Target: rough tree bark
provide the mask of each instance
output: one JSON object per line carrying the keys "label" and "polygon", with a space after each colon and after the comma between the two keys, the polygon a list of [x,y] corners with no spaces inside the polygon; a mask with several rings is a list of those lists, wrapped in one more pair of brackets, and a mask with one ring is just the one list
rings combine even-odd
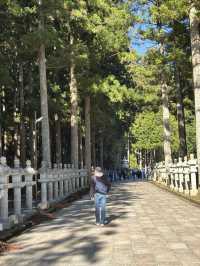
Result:
{"label": "rough tree bark", "polygon": [[24,167],[25,167],[26,163],[26,134],[24,120],[24,79],[23,66],[22,64],[20,65],[19,74],[20,92],[20,158],[21,166]]}
{"label": "rough tree bark", "polygon": [[92,137],[92,165],[95,169],[96,165],[96,141],[95,138],[96,140],[95,135],[95,131],[94,120],[93,122]]}
{"label": "rough tree bark", "polygon": [[[47,85],[46,68],[46,67],[45,44],[41,43],[39,48],[39,52],[38,61],[39,65],[40,85],[40,96],[42,123],[42,160],[47,163],[45,164],[50,164],[51,162],[50,140],[49,122],[48,105]],[[39,28],[41,32],[44,31],[44,19],[41,11],[40,15],[40,19]],[[41,7],[42,3],[42,0],[39,0],[39,4]]]}
{"label": "rough tree bark", "polygon": [[164,80],[164,78],[162,78],[161,81],[162,103],[163,115],[163,128],[164,146],[164,151],[165,165],[167,166],[172,162],[171,143],[171,138],[170,121],[169,122],[170,115],[169,108],[168,93],[168,89],[166,84]]}
{"label": "rough tree bark", "polygon": [[186,138],[185,119],[184,108],[182,92],[181,85],[180,72],[176,66],[175,72],[176,82],[176,88],[177,106],[177,118],[178,122],[179,140],[179,156],[183,158],[187,155],[187,147]]}
{"label": "rough tree bark", "polygon": [[89,172],[91,169],[91,119],[90,121],[91,113],[91,109],[90,96],[86,96],[85,99],[85,132],[85,163],[86,167],[88,170]]}
{"label": "rough tree bark", "polygon": [[75,73],[75,64],[73,47],[74,43],[74,39],[72,35],[70,35],[70,43],[72,50],[71,48],[70,68],[70,92],[71,112],[71,163],[75,166],[73,167],[78,168],[79,164],[78,159],[78,148],[79,150],[78,143],[78,94],[77,83]]}
{"label": "rough tree bark", "polygon": [[[190,22],[190,26],[191,44],[192,56],[193,74],[194,92],[195,102],[195,106],[196,126],[196,140],[197,154],[198,166],[200,170],[200,23],[199,11],[194,4],[192,4],[190,10],[189,14]],[[200,184],[200,171],[199,172],[199,186]]]}
{"label": "rough tree bark", "polygon": [[60,164],[62,162],[62,158],[61,143],[61,123],[59,117],[56,116],[55,122],[56,124],[56,130],[55,128],[56,132],[56,163]]}
{"label": "rough tree bark", "polygon": [[0,122],[0,157],[1,157],[3,153],[2,152],[2,127]]}
{"label": "rough tree bark", "polygon": [[80,168],[84,168],[84,154],[83,141],[83,137],[81,129],[81,127],[79,127],[79,158]]}
{"label": "rough tree bark", "polygon": [[0,158],[3,154],[2,139],[3,134],[2,129],[2,110],[3,112],[2,107],[2,99],[0,94]]}
{"label": "rough tree bark", "polygon": [[104,166],[104,145],[103,136],[100,136],[100,165],[102,169]]}
{"label": "rough tree bark", "polygon": [[[162,73],[160,75],[160,81],[162,97],[162,101],[163,117],[163,146],[164,150],[165,166],[168,167],[168,166],[172,161],[171,142],[171,138],[170,119],[169,105],[168,94],[168,88],[166,82],[165,72],[163,70]],[[164,47],[163,43],[160,43],[160,52],[164,57]]]}

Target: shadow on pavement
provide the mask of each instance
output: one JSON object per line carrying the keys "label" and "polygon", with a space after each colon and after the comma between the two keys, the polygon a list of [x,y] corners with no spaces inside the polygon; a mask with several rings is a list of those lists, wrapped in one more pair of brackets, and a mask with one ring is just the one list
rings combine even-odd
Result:
{"label": "shadow on pavement", "polygon": [[[142,199],[142,194],[137,194],[129,191],[129,186],[122,183],[118,183],[113,186],[108,202],[108,218],[109,224],[102,228],[98,227],[94,225],[94,203],[88,197],[73,203],[73,205],[58,211],[56,214],[56,219],[49,222],[45,222],[32,228],[13,240],[15,242],[21,242],[24,249],[17,252],[6,254],[4,258],[4,265],[8,266],[11,265],[58,265],[77,265],[82,262],[89,265],[101,262],[103,258],[107,256],[107,249],[114,239],[111,238],[119,232],[117,230],[121,222],[126,218],[128,213],[126,207],[130,205],[134,205],[135,201]],[[134,186],[134,183],[130,182],[130,186]],[[104,254],[104,256],[100,256],[100,254]]]}

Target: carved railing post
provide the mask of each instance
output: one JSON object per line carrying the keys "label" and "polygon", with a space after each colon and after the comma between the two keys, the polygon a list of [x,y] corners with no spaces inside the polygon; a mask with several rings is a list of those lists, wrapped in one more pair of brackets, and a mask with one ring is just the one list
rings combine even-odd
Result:
{"label": "carved railing post", "polygon": [[0,230],[4,230],[3,229],[8,227],[9,226],[8,219],[8,179],[10,172],[10,168],[7,166],[5,157],[1,157],[0,160],[0,199],[0,220],[1,226]]}
{"label": "carved railing post", "polygon": [[181,194],[183,191],[183,180],[184,182],[183,173],[183,164],[182,159],[180,156],[178,163],[177,162],[178,172],[179,177],[178,186],[178,190]]}
{"label": "carved railing post", "polygon": [[73,163],[71,166],[71,170],[70,175],[72,187],[72,192],[75,192],[76,190],[76,180],[75,179],[76,175],[74,169],[75,169]]}
{"label": "carved railing post", "polygon": [[170,175],[171,179],[171,183],[170,187],[173,191],[176,185],[175,176],[175,174],[176,170],[175,172],[176,166],[177,165],[171,164],[170,170],[171,174]]}
{"label": "carved railing post", "polygon": [[39,170],[40,175],[40,179],[39,181],[41,184],[41,204],[40,202],[39,206],[41,209],[45,209],[48,208],[47,193],[47,181],[48,183],[47,176],[47,166],[46,162],[43,161],[42,164],[42,166]]}
{"label": "carved railing post", "polygon": [[198,191],[197,186],[197,159],[195,159],[193,154],[190,155],[190,161],[189,159],[188,163],[190,166],[190,170],[191,186],[190,195],[193,196],[197,195]]}
{"label": "carved railing post", "polygon": [[177,165],[177,159],[174,159],[174,190],[177,191],[178,191],[179,183],[179,173]]}
{"label": "carved railing post", "polygon": [[64,186],[63,184],[64,180],[63,182],[64,178],[64,169],[62,167],[62,163],[60,163],[59,166],[59,196],[61,200],[64,196]]}
{"label": "carved railing post", "polygon": [[84,169],[80,169],[79,173],[81,182],[80,189],[81,189],[85,188],[84,179],[85,174],[84,173]]}
{"label": "carved railing post", "polygon": [[69,164],[67,164],[67,169],[66,173],[68,177],[68,192],[71,193],[73,192],[73,187],[71,175],[72,170],[71,169],[71,165]]}
{"label": "carved railing post", "polygon": [[63,175],[64,181],[64,195],[67,196],[69,192],[69,182],[68,173],[67,164],[64,164],[64,171]]}
{"label": "carved railing post", "polygon": [[26,163],[25,174],[26,191],[26,206],[30,212],[31,210],[32,212],[33,198],[33,185],[34,185],[37,183],[33,181],[33,175],[37,174],[36,173],[36,172],[31,166],[31,161],[29,160],[28,159]]}
{"label": "carved railing post", "polygon": [[22,183],[22,175],[25,174],[24,172],[20,167],[20,163],[18,159],[15,159],[14,162],[14,169],[11,170],[12,177],[12,181],[14,192],[14,213],[18,218],[20,221],[21,211],[21,189],[25,184]]}
{"label": "carved railing post", "polygon": [[190,166],[188,164],[187,156],[185,156],[184,159],[183,169],[184,177],[184,182],[185,188],[184,187],[184,192],[187,196],[189,194],[190,186]]}
{"label": "carved railing post", "polygon": [[53,173],[54,185],[54,199],[57,201],[59,197],[59,193],[58,182],[58,167],[56,163],[54,163]]}
{"label": "carved railing post", "polygon": [[154,168],[153,171],[153,181],[156,182],[157,180],[157,176],[158,168],[157,170],[158,164],[156,163]]}
{"label": "carved railing post", "polygon": [[48,183],[48,201],[51,202],[53,201],[53,182],[52,167],[50,163],[47,170],[49,182]]}

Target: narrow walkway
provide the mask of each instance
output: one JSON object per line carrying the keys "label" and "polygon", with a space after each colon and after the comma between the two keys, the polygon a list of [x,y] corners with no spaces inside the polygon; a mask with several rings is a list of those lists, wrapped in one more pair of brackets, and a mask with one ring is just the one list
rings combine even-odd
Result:
{"label": "narrow walkway", "polygon": [[33,266],[59,265],[66,266],[131,266],[138,265],[142,266],[151,265],[163,266],[172,265],[176,266],[183,265],[187,266],[200,265],[200,208],[193,205],[167,192],[163,191],[148,182],[120,183],[114,186],[108,205],[108,211],[111,221],[109,225],[105,227],[98,227],[94,225],[93,209],[93,203],[87,198],[76,202],[70,207],[59,211],[55,220],[37,226],[12,240],[23,246],[22,250],[13,252],[0,257],[0,265],[5,266],[22,266],[26,265]]}

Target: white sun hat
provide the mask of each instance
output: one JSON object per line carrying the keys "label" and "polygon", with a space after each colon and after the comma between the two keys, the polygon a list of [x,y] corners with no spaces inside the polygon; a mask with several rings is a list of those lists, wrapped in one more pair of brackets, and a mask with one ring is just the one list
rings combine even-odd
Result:
{"label": "white sun hat", "polygon": [[101,168],[102,167],[96,167],[94,173],[95,176],[98,177],[102,177],[104,174]]}

